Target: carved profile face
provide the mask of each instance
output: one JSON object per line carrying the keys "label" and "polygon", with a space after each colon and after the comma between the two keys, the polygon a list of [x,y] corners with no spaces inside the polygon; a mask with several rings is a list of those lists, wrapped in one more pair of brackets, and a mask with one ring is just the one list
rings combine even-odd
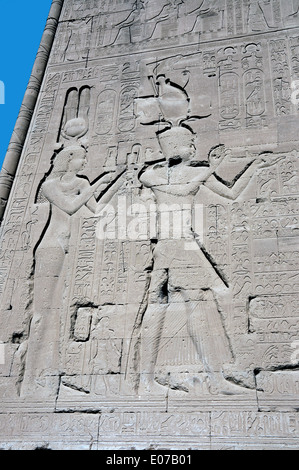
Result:
{"label": "carved profile face", "polygon": [[77,172],[82,171],[86,163],[86,152],[83,148],[79,148],[77,149],[71,149],[69,155],[69,161],[68,170],[71,171]]}
{"label": "carved profile face", "polygon": [[179,159],[183,161],[188,161],[192,159],[195,155],[196,150],[195,145],[195,137],[188,129],[181,127],[173,127],[159,135],[159,140],[162,151],[167,161],[171,159],[175,160]]}
{"label": "carved profile face", "polygon": [[74,147],[68,147],[63,150],[59,153],[57,155],[54,161],[53,166],[53,173],[65,173],[69,171],[73,172],[77,172],[81,171],[84,167],[86,162],[86,152],[84,148],[78,146]]}

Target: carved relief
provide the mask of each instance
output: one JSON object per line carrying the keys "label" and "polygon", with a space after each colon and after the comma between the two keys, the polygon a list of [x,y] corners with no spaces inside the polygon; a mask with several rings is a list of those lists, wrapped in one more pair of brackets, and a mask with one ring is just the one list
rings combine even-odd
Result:
{"label": "carved relief", "polygon": [[78,90],[76,88],[68,90],[67,94],[61,122],[60,132],[58,138],[58,142],[64,139],[64,141],[76,141],[84,136],[88,132],[89,126],[90,92],[90,88],[86,86]]}
{"label": "carved relief", "polygon": [[71,23],[68,23],[67,27],[66,40],[66,47],[64,53],[64,60],[71,61],[77,61],[88,58],[90,39],[92,31],[92,19],[88,18],[87,20],[76,21]]}
{"label": "carved relief", "polygon": [[128,132],[133,130],[135,126],[134,104],[134,100],[138,97],[138,86],[133,83],[133,84],[123,87],[120,97],[119,122],[118,127],[121,132]]}
{"label": "carved relief", "polygon": [[246,45],[245,52],[244,50],[245,56],[242,61],[242,66],[245,71],[243,76],[245,97],[246,117],[246,127],[252,127],[263,126],[265,123],[266,103],[264,87],[264,81],[263,62],[262,57],[259,52],[260,46],[255,44]]}
{"label": "carved relief", "polygon": [[[198,371],[203,370],[210,393],[234,393],[234,387],[223,380],[225,365],[233,361],[233,353],[215,299],[215,290],[228,288],[229,284],[226,277],[196,234],[196,230],[191,226],[180,241],[170,240],[164,242],[161,227],[153,255],[153,268],[149,290],[148,302],[140,328],[141,342],[140,386],[143,393],[153,393],[157,384],[184,391],[190,391],[188,381],[178,374],[171,374],[167,367],[165,372],[165,355],[170,355],[172,362],[166,362],[169,366],[175,360],[170,351],[176,351],[184,362],[184,353],[179,353],[180,348],[175,340],[176,330],[180,332],[185,348],[193,344],[195,351],[187,353],[189,361],[193,355],[197,356]],[[194,134],[187,124],[189,117],[189,98],[187,93],[169,81],[165,92],[159,93],[158,98],[144,98],[145,104],[149,99],[149,107],[155,117],[156,113],[153,103],[158,103],[161,111],[161,122],[165,122],[165,129],[158,133],[159,142],[167,162],[148,167],[140,177],[141,182],[153,191],[159,206],[170,199],[173,204],[190,203],[202,184],[226,199],[234,199],[247,187],[250,177],[254,174],[258,160],[251,164],[243,173],[242,178],[236,180],[232,188],[224,184],[214,176],[218,166],[226,156],[221,146],[211,150],[209,157],[209,167],[192,168],[191,184],[188,178],[190,166],[196,150],[194,146]],[[178,275],[186,266],[197,265],[198,287],[199,297],[193,306],[194,295],[190,285],[185,287]],[[236,299],[238,295],[248,296],[250,291],[245,289],[247,282],[251,288],[251,277],[248,271],[249,258],[244,265],[241,282],[233,278],[233,292]],[[217,332],[218,345],[222,352],[217,356],[213,337],[206,328],[209,317],[212,323],[211,330]],[[167,315],[174,319],[174,312],[170,314],[175,304],[179,308],[180,321],[175,328],[173,323],[168,325]],[[184,244],[188,240],[193,245],[193,261],[189,260]],[[261,168],[277,163],[277,159],[272,163],[261,160],[259,164]],[[233,377],[233,367],[228,366],[230,379]],[[143,124],[151,125],[156,121],[148,119]],[[163,84],[168,82],[162,75]],[[168,96],[178,97],[171,101]],[[164,346],[164,335],[168,340]],[[241,241],[239,234],[236,243]],[[161,373],[161,360],[164,364]],[[221,231],[221,225],[216,229]],[[203,283],[205,276],[207,284]],[[191,342],[187,343],[189,335]],[[151,362],[147,363],[150,356]],[[167,353],[165,349],[167,343]]]}
{"label": "carved relief", "polygon": [[[50,173],[40,187],[44,199],[50,203],[49,217],[46,228],[34,251],[33,317],[31,322],[24,378],[22,385],[22,395],[40,395],[56,393],[60,371],[60,325],[62,320],[64,292],[65,263],[70,249],[70,243],[73,216],[84,207],[94,214],[98,209],[96,197],[102,189],[112,182],[111,173],[103,176],[90,185],[87,179],[80,178],[78,174],[84,167],[86,160],[86,150],[77,144],[71,144],[55,155]],[[78,118],[73,118],[73,102],[68,94],[68,103],[71,107],[65,110],[65,116],[68,120],[64,127],[64,134],[73,139],[79,139],[82,134],[82,129],[77,123]],[[78,334],[76,327],[85,310],[78,310],[74,335]],[[86,278],[86,265],[82,267],[84,274],[79,280]],[[81,109],[85,112],[85,105]],[[46,356],[42,353],[47,351]]]}
{"label": "carved relief", "polygon": [[285,40],[281,39],[282,40],[271,41],[270,46],[271,60],[272,64],[273,78],[273,86],[275,106],[275,111],[277,115],[289,114],[291,110],[291,102],[290,98],[291,90],[290,85],[289,70],[290,70],[288,57],[287,52],[287,44]]}
{"label": "carved relief", "polygon": [[263,31],[268,30],[275,27],[274,8],[274,1],[264,0],[250,0],[249,8],[248,13],[248,24],[251,31]]}
{"label": "carved relief", "polygon": [[[0,247],[0,320],[2,325],[0,343],[6,346],[7,364],[0,364],[0,432],[18,435],[20,426],[25,437],[39,443],[39,431],[56,445],[58,438],[69,440],[73,429],[80,446],[128,445],[166,447],[175,442],[183,448],[274,447],[273,438],[290,446],[297,446],[298,422],[297,416],[299,327],[298,306],[299,280],[298,142],[297,129],[299,68],[298,63],[298,0],[165,0],[161,2],[149,0],[65,0],[42,92],[39,98],[1,232]],[[82,412],[95,416],[88,427],[82,417]],[[19,415],[25,416],[15,424],[7,418],[8,414]],[[57,435],[47,426],[62,426]]]}
{"label": "carved relief", "polygon": [[[66,353],[63,362],[71,375],[76,369],[79,379],[71,379],[67,372],[62,381],[63,387],[81,393],[112,394],[113,387],[109,377],[98,380],[97,359],[100,340],[96,340],[96,312],[100,305],[110,303],[125,304],[128,286],[132,279],[141,280],[140,289],[144,289],[143,312],[131,322],[131,345],[129,349],[111,337],[119,366],[121,357],[128,362],[130,373],[140,374],[139,393],[163,393],[164,388],[197,394],[243,394],[247,387],[254,388],[253,371],[239,369],[237,342],[230,337],[232,324],[242,310],[246,321],[246,306],[254,291],[259,295],[268,295],[274,282],[277,294],[290,291],[297,278],[286,273],[277,283],[274,272],[283,263],[287,265],[290,260],[285,257],[274,258],[270,276],[261,270],[262,261],[257,257],[253,269],[250,260],[258,245],[252,244],[251,235],[256,241],[267,234],[267,218],[252,219],[243,203],[233,202],[230,214],[225,205],[217,203],[207,206],[206,217],[207,228],[205,242],[189,221],[179,240],[167,240],[160,224],[162,219],[158,209],[158,241],[153,246],[152,266],[147,275],[137,271],[131,276],[129,269],[133,244],[97,240],[98,218],[83,217],[80,221],[77,242],[62,221],[70,202],[65,201],[63,210],[56,195],[47,197],[47,188],[54,177],[56,161],[69,161],[70,168],[64,167],[56,171],[67,182],[62,194],[81,200],[86,191],[86,198],[99,198],[108,176],[90,186],[84,178],[76,176],[79,168],[73,168],[72,160],[83,165],[85,151],[78,143],[89,128],[90,87],[85,86],[68,90],[61,121],[60,140],[64,138],[65,148],[56,154],[52,169],[40,187],[37,203],[50,202],[51,210],[46,230],[35,249],[34,298],[39,298],[37,283],[46,284],[43,275],[47,276],[48,288],[38,303],[46,310],[56,310],[68,334],[58,341]],[[157,139],[161,149],[159,156],[164,162],[144,166],[145,159],[141,145],[134,145],[127,157],[128,168],[133,165],[139,173],[139,180],[133,177],[132,195],[138,198],[143,187],[149,189],[159,206],[170,200],[175,204],[194,204],[194,198],[202,186],[222,199],[234,200],[243,192],[256,172],[256,197],[261,200],[279,195],[276,189],[278,157],[271,160],[267,154],[248,163],[230,184],[216,173],[228,157],[224,146],[215,146],[210,152],[206,163],[198,163],[196,155],[194,123],[206,116],[192,114],[193,106],[187,90],[189,79],[183,87],[160,72],[152,86],[157,95],[136,99],[137,91],[126,96],[131,75],[135,74],[132,64],[123,67],[123,91],[120,97],[120,122],[135,123],[135,115],[143,126],[158,125]],[[257,46],[252,44],[245,47],[242,55],[243,85],[247,98],[247,116],[253,118],[264,114],[263,100],[247,87],[255,82],[259,92],[263,89],[262,60]],[[238,117],[240,104],[223,101],[225,79],[229,90],[234,82],[238,90],[240,66],[237,62],[235,48],[226,50],[219,63],[222,72],[220,84],[222,88],[220,114],[223,119],[232,120]],[[114,118],[110,119],[101,107],[106,95],[116,100],[116,91],[106,89],[100,93],[96,108],[98,134],[111,132]],[[28,365],[35,354],[34,335],[43,343],[42,336],[35,331],[44,323],[36,316],[34,303],[26,360]],[[292,174],[295,179],[298,172],[292,164],[282,162],[279,179],[285,194],[292,194]],[[49,335],[53,334],[52,349],[56,371],[49,380],[56,378],[62,365],[54,339],[60,337],[58,330],[42,328]],[[74,281],[71,289],[63,280],[71,266],[63,261],[70,251],[75,262]],[[53,253],[48,267],[38,274],[39,255],[45,256],[51,247]],[[225,312],[220,300],[228,288],[232,299],[233,311]],[[73,215],[85,205],[87,210],[97,211],[93,202],[84,202],[68,213],[68,225],[72,221]],[[117,147],[109,147],[106,166],[113,168],[117,159]],[[26,366],[22,394],[33,385],[30,366]],[[42,367],[35,369],[39,384],[46,391]],[[59,288],[60,304],[53,305],[49,294]],[[292,221],[282,220],[281,236],[289,236],[288,228]],[[258,328],[251,322],[247,333],[252,334]],[[130,362],[137,351],[141,362]],[[248,354],[248,362],[253,366],[252,353]],[[183,221],[189,215],[180,209]],[[216,335],[207,329],[210,321]],[[58,210],[59,222],[52,223]],[[136,388],[138,381],[134,378],[132,385]],[[71,171],[74,185],[70,188]],[[77,243],[76,251],[69,243]],[[173,253],[180,253],[175,259],[173,264]],[[267,360],[263,359],[262,366],[267,367]],[[279,226],[273,225],[273,235]],[[226,229],[231,226],[230,238]],[[148,331],[153,340],[148,341]],[[182,372],[187,366],[189,373]],[[198,279],[194,285],[191,278]]]}
{"label": "carved relief", "polygon": [[239,78],[237,74],[233,72],[226,72],[221,75],[220,80],[220,117],[225,120],[220,122],[221,129],[232,128],[236,128],[240,127],[240,121],[234,120],[239,116],[240,110],[240,99]]}
{"label": "carved relief", "polygon": [[114,121],[115,115],[115,111],[117,96],[116,91],[112,89],[106,89],[100,93],[98,98],[97,111],[95,123],[95,132],[100,135],[106,134],[110,132],[112,128]]}
{"label": "carved relief", "polygon": [[48,75],[45,89],[46,93],[44,95],[41,99],[38,110],[30,137],[30,147],[32,152],[40,152],[42,148],[43,140],[45,136],[49,123],[49,116],[53,109],[55,101],[60,80],[60,74],[58,73]]}
{"label": "carved relief", "polygon": [[224,28],[225,12],[225,2],[221,1],[208,0],[204,0],[199,6],[187,12],[189,23],[193,27],[187,32],[211,32],[220,31]]}

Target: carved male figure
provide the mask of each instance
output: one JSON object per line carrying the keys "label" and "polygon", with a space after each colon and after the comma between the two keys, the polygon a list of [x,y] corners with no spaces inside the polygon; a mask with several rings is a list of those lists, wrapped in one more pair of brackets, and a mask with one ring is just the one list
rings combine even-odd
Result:
{"label": "carved male figure", "polygon": [[[147,308],[143,316],[141,329],[140,392],[151,392],[158,388],[157,383],[181,390],[188,390],[188,386],[179,380],[172,381],[171,376],[157,370],[157,360],[161,345],[166,312],[176,305],[181,309],[179,315],[185,315],[186,327],[199,361],[203,367],[209,389],[212,393],[237,393],[241,388],[231,384],[224,378],[224,364],[232,362],[233,355],[230,344],[216,300],[216,292],[226,291],[228,284],[224,276],[210,258],[191,223],[183,228],[182,239],[163,239],[158,229],[158,238],[153,251],[153,270],[151,276]],[[166,161],[147,168],[140,176],[141,183],[153,191],[158,206],[176,204],[183,212],[186,205],[192,205],[194,197],[203,186],[222,197],[235,200],[247,186],[256,169],[271,165],[261,158],[254,161],[245,169],[241,177],[230,188],[214,176],[217,168],[226,156],[224,146],[218,146],[211,150],[209,157],[209,166],[192,166],[192,160],[195,155],[194,135],[186,127],[174,127],[158,135]],[[197,268],[196,291],[192,290],[182,277],[187,267]],[[186,242],[193,244],[193,249],[186,249]]]}
{"label": "carved male figure", "polygon": [[266,27],[266,29],[274,28],[272,16],[272,0],[259,0],[256,2],[251,2],[249,6],[249,14],[248,23],[252,31],[264,31]]}
{"label": "carved male figure", "polygon": [[[191,11],[186,14],[189,15],[196,15],[193,19],[193,26],[189,32],[195,32],[203,30],[206,31],[212,31],[219,30],[223,27],[224,15],[224,7],[221,1],[209,0],[201,0],[200,5]],[[202,24],[203,21],[206,24]]]}

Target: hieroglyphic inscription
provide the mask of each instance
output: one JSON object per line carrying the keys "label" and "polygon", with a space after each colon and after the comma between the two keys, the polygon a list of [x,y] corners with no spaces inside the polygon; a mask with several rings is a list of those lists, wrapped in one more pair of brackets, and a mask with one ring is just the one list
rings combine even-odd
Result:
{"label": "hieroglyphic inscription", "polygon": [[60,76],[59,72],[54,74],[50,74],[47,78],[45,88],[44,87],[45,92],[41,96],[40,102],[31,133],[29,144],[31,152],[40,152],[42,148],[43,142],[47,129],[49,125],[49,117],[52,113],[55,101],[60,80]]}
{"label": "hieroglyphic inscription", "polygon": [[276,115],[290,114],[292,108],[292,104],[290,98],[291,89],[290,86],[290,68],[287,50],[287,42],[283,39],[270,41],[270,48],[272,71],[273,87],[275,106],[275,111]]}
{"label": "hieroglyphic inscription", "polygon": [[94,269],[94,260],[96,249],[95,227],[97,222],[97,219],[84,219],[82,223],[77,254],[76,270],[74,280],[73,298],[75,302],[88,302],[92,301],[92,292]]}

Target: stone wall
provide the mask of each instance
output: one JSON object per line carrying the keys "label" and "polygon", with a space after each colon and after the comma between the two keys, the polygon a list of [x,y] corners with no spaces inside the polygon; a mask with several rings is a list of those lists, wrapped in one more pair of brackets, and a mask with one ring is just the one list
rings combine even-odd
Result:
{"label": "stone wall", "polygon": [[299,291],[298,121],[299,103],[299,0],[85,0],[64,0],[53,44],[1,226],[0,251],[0,438],[1,448],[24,449],[43,447],[54,449],[298,449],[299,333],[298,299]]}

